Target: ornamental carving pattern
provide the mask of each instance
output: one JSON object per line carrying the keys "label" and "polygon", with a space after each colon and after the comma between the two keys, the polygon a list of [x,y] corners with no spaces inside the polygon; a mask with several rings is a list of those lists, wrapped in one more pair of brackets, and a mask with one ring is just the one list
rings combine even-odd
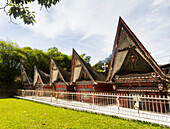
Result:
{"label": "ornamental carving pattern", "polygon": [[120,35],[120,39],[123,39],[121,38],[125,39],[127,35],[126,31],[123,29],[122,30]]}

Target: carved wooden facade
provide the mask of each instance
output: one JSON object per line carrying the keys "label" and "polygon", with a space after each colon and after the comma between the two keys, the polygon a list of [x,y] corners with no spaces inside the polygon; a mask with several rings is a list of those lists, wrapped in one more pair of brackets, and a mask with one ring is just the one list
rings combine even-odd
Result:
{"label": "carved wooden facade", "polygon": [[74,87],[69,85],[70,77],[70,73],[68,72],[64,69],[55,61],[53,60],[55,59],[51,58],[50,65],[50,85],[53,86],[55,91],[65,92],[68,91],[74,91]]}
{"label": "carved wooden facade", "polygon": [[118,26],[115,40],[114,44],[112,57],[108,75],[107,80],[108,82],[112,82],[114,88],[117,93],[130,94],[154,95],[166,95],[167,91],[167,84],[169,81],[158,65],[135,35],[134,34],[129,28],[124,21],[123,21],[120,17]]}
{"label": "carved wooden facade", "polygon": [[44,72],[40,70],[35,66],[34,69],[34,80],[33,85],[36,91],[37,90],[53,90],[53,88],[52,85],[51,87],[49,83],[50,75],[45,73]]}
{"label": "carved wooden facade", "polygon": [[86,93],[99,92],[113,92],[112,85],[113,84],[108,83],[105,81],[107,76],[106,73],[104,73],[98,72],[91,68],[91,66],[84,61],[73,48],[72,60],[71,73],[70,81],[70,85],[73,85],[76,92]]}

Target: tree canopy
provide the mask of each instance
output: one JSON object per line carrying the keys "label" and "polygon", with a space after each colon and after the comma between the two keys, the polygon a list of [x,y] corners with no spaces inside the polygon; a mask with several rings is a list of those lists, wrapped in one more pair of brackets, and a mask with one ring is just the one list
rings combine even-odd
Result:
{"label": "tree canopy", "polygon": [[4,82],[7,81],[12,81],[15,76],[17,76],[19,73],[19,64],[18,64],[20,61],[20,54],[18,52],[18,45],[11,42],[5,43],[7,42],[1,41],[0,44],[0,80]]}
{"label": "tree canopy", "polygon": [[22,19],[25,24],[34,24],[36,22],[34,13],[36,12],[34,11],[30,11],[30,10],[28,6],[29,3],[38,2],[36,3],[40,5],[40,10],[43,6],[44,7],[47,9],[52,7],[52,6],[57,4],[60,0],[6,0],[6,3],[3,8],[2,6],[0,9],[3,9],[6,14],[10,17],[11,22],[12,22],[11,17],[16,18],[14,19],[18,18]]}
{"label": "tree canopy", "polygon": [[[65,70],[70,71],[71,71],[71,65],[72,55],[67,55],[62,53],[55,47],[53,47],[49,48],[47,52],[45,52],[42,50],[37,49],[33,49],[30,47],[26,47],[20,48],[16,43],[10,42],[0,41],[0,82],[11,82],[15,80],[19,77],[20,77],[20,62],[29,69],[33,71],[34,65],[35,65],[44,72],[49,74],[50,68],[50,56],[52,56],[54,60],[56,60]],[[89,63],[91,57],[89,56],[84,56],[87,54],[81,54],[83,55],[79,55],[88,63]]]}
{"label": "tree canopy", "polygon": [[[112,54],[110,54],[108,58],[107,56],[104,60],[101,60],[93,66],[93,69],[99,72],[102,72],[103,70],[102,65],[103,67],[104,62],[105,63],[109,66],[110,66],[110,65]],[[108,73],[109,69],[109,67],[107,67],[106,69],[106,73]]]}

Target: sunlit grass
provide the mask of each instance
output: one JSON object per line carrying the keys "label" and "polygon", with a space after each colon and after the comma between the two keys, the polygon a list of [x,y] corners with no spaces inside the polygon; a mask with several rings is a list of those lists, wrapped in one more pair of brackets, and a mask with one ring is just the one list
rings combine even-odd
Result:
{"label": "sunlit grass", "polygon": [[0,99],[0,129],[4,129],[13,128],[19,129],[26,128],[24,129],[37,128],[53,128],[51,129],[58,128],[74,128],[85,129],[83,128],[92,129],[90,128],[98,129],[102,128],[109,129],[109,128],[114,129],[126,128],[130,129],[135,128],[144,129],[153,128],[151,129],[158,128],[164,128],[166,127],[155,125],[156,124],[145,123],[137,121],[130,121],[114,117],[96,114],[92,114],[85,112],[80,112],[72,110],[61,108],[59,108],[43,104],[33,102],[19,99],[12,98],[9,98],[5,99]]}

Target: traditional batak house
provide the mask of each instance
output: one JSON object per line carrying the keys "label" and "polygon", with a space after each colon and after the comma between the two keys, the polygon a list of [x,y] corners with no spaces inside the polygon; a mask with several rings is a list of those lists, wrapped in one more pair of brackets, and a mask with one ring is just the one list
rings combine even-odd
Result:
{"label": "traditional batak house", "polygon": [[50,65],[50,85],[53,86],[54,86],[55,91],[65,92],[70,91],[74,91],[74,87],[73,86],[69,86],[70,77],[70,73],[68,72],[63,68],[55,61],[53,60],[55,59],[51,58]]}
{"label": "traditional batak house", "polygon": [[[102,73],[98,72],[91,68],[91,66],[84,61],[77,53],[73,48],[72,61],[71,72],[70,85],[73,86],[74,86],[74,90],[79,93],[85,93],[102,92],[113,92],[112,86],[113,85],[105,82],[107,75],[104,73]],[[77,99],[81,99],[80,96],[77,95]],[[83,101],[88,101],[89,98],[88,97],[83,99],[88,99]]]}
{"label": "traditional batak house", "polygon": [[33,90],[34,88],[33,87],[33,83],[34,73],[23,65],[22,63],[21,66],[21,82],[24,89],[29,90]]}
{"label": "traditional batak house", "polygon": [[120,17],[118,26],[115,40],[114,44],[112,57],[109,71],[107,79],[108,82],[113,82],[113,88],[117,93],[126,94],[134,94],[154,96],[157,95],[163,96],[161,95],[167,95],[167,84],[169,81],[158,65],[135,35],[134,34],[122,19]]}
{"label": "traditional batak house", "polygon": [[53,90],[53,86],[50,86],[49,81],[50,83],[50,75],[45,73],[44,72],[40,70],[35,66],[34,69],[34,80],[33,85],[35,88],[35,90],[49,90],[49,91]]}
{"label": "traditional batak house", "polygon": [[[169,64],[165,64],[160,66],[160,67],[164,73],[167,77],[167,79],[168,77],[170,81],[170,62]],[[170,97],[170,89],[168,92],[168,96]],[[169,85],[170,87],[170,82]]]}

